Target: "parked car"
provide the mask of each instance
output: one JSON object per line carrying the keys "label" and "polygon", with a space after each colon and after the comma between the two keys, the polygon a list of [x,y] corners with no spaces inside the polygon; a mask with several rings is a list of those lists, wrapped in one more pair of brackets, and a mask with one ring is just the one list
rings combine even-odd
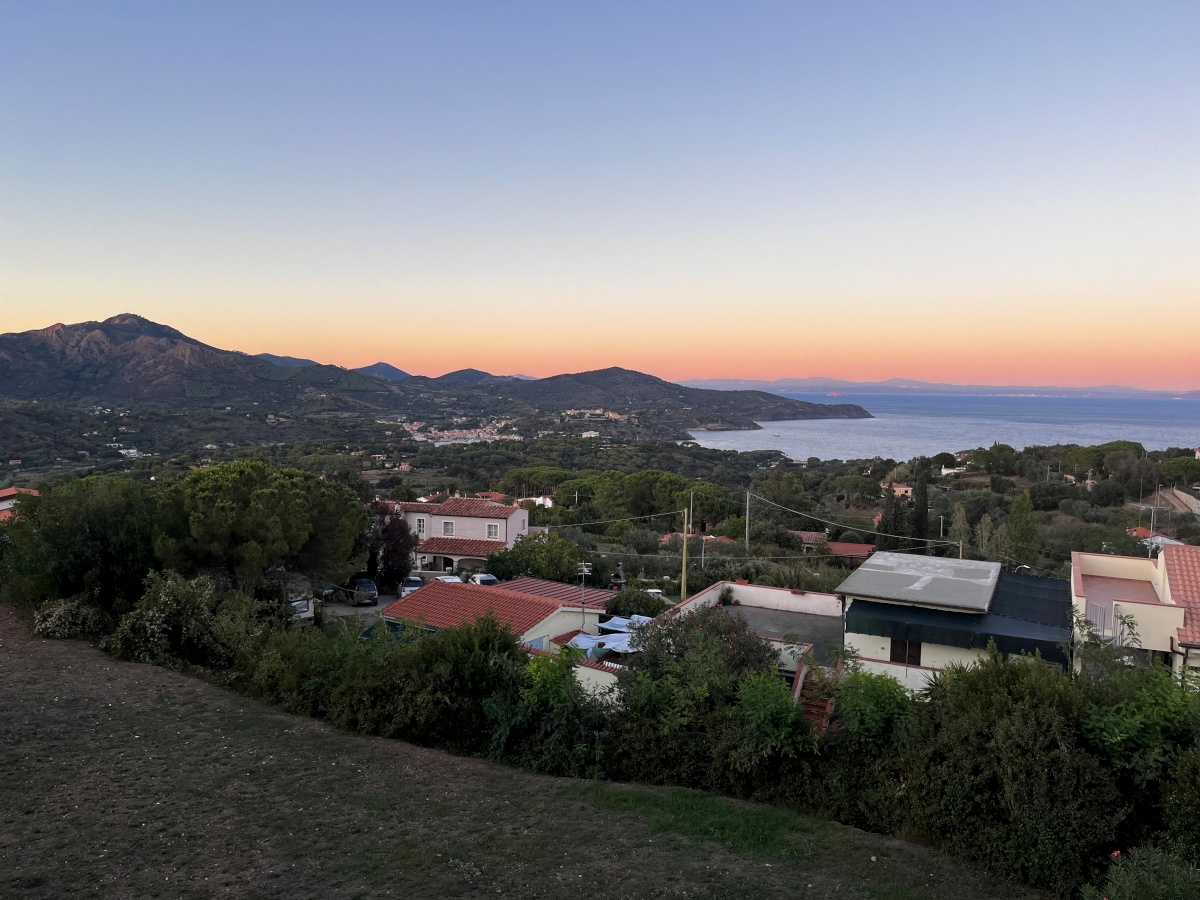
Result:
{"label": "parked car", "polygon": [[421,578],[416,576],[409,576],[402,580],[400,587],[400,596],[404,597],[423,587],[423,582]]}
{"label": "parked car", "polygon": [[497,586],[501,583],[495,576],[487,573],[477,573],[471,576],[468,583],[478,585]]}
{"label": "parked car", "polygon": [[361,605],[365,604],[374,606],[378,605],[379,592],[373,579],[359,579],[352,580],[350,585],[351,595],[351,605]]}
{"label": "parked car", "polygon": [[435,580],[444,582],[460,584],[463,583],[460,577],[453,575],[445,575],[441,576],[437,576]]}

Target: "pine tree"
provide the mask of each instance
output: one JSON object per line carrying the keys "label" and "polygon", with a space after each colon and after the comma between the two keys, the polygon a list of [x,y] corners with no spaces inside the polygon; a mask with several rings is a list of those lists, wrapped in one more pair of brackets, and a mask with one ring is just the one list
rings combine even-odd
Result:
{"label": "pine tree", "polygon": [[1017,496],[1012,503],[1007,523],[1007,554],[1015,565],[1034,565],[1038,562],[1040,554],[1037,544],[1037,525],[1032,505],[1030,493],[1027,489]]}
{"label": "pine tree", "polygon": [[992,539],[994,529],[993,524],[993,520],[989,514],[984,514],[978,523],[975,530],[976,544],[978,552],[985,557],[988,556],[991,549]]}
{"label": "pine tree", "polygon": [[918,475],[913,495],[914,499],[914,505],[911,518],[911,535],[918,540],[914,541],[916,551],[920,553],[927,553],[929,545],[925,542],[929,535],[928,498],[928,488],[924,472],[922,470]]}

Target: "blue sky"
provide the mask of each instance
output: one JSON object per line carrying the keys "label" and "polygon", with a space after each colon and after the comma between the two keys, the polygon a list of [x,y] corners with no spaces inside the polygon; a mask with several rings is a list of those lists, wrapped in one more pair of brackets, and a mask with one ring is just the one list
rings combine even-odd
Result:
{"label": "blue sky", "polygon": [[[384,359],[430,374],[470,364],[534,374],[620,363],[670,377],[899,376],[958,381],[1124,382],[1200,388],[1188,332],[1200,321],[1200,5],[1192,3],[485,4],[1,3],[0,19],[0,291],[6,331],[138,311],[221,346],[306,355],[352,366]],[[1156,334],[1132,348],[1124,324],[1132,318]]]}

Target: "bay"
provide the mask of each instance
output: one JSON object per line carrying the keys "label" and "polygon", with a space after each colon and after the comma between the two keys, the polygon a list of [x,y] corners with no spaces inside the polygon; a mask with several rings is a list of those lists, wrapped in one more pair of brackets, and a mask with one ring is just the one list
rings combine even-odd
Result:
{"label": "bay", "polygon": [[1172,447],[1194,448],[1200,446],[1200,400],[1017,396],[855,394],[832,398],[822,394],[786,393],[782,396],[819,403],[856,403],[874,414],[874,419],[830,419],[764,422],[760,431],[695,431],[692,436],[701,446],[742,451],[768,449],[779,450],[794,459],[869,459],[877,456],[898,459],[985,447],[999,441],[1019,449],[1034,445],[1073,444],[1092,445],[1120,439],[1140,442],[1148,450]]}

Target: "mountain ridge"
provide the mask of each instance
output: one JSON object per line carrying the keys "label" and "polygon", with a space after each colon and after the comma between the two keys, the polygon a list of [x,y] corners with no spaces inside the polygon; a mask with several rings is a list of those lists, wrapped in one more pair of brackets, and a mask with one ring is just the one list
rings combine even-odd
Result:
{"label": "mountain ridge", "polygon": [[829,392],[871,394],[966,394],[982,396],[1016,396],[1025,395],[1115,397],[1144,398],[1148,399],[1182,397],[1188,399],[1200,397],[1200,390],[1169,391],[1137,388],[1121,385],[1104,385],[1081,387],[1018,385],[991,385],[932,382],[901,378],[893,378],[880,381],[864,382],[822,377],[776,379],[772,381],[749,379],[688,379],[679,383],[689,386],[714,390],[759,390],[801,393],[824,393]]}
{"label": "mountain ridge", "polygon": [[[304,415],[400,416],[423,421],[496,417],[525,424],[526,430],[589,429],[615,435],[685,438],[691,429],[756,429],[758,421],[815,418],[868,418],[870,413],[854,404],[826,405],[791,399],[760,391],[712,391],[675,384],[648,374],[615,367],[534,380],[492,375],[477,369],[460,369],[435,378],[413,376],[387,381],[362,371],[327,365],[279,365],[273,358],[213,347],[172,329],[131,313],[108,319],[0,335],[0,395],[20,400],[229,409]],[[615,414],[592,418],[588,427],[568,410],[601,409]]]}

